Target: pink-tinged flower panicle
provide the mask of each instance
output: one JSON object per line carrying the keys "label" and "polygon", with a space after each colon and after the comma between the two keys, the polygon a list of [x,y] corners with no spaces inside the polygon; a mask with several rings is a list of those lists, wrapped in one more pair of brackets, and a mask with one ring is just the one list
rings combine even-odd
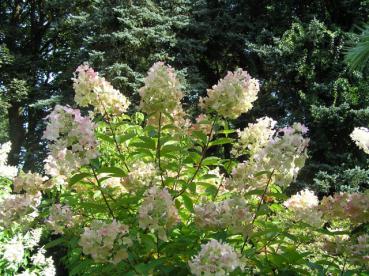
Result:
{"label": "pink-tinged flower panicle", "polygon": [[208,115],[204,114],[201,114],[197,116],[195,120],[196,122],[189,127],[188,131],[189,135],[192,135],[192,132],[196,131],[200,131],[209,136],[209,135],[213,134],[211,133],[212,129],[212,123],[211,119]]}
{"label": "pink-tinged flower panicle", "polygon": [[144,86],[140,88],[139,93],[141,98],[140,105],[140,109],[147,114],[156,114],[161,112],[165,112],[170,114],[176,110],[180,109],[181,105],[180,101],[183,97],[179,81],[177,80],[175,72],[173,68],[164,64],[163,62],[157,62],[149,69],[147,77],[144,80]]}
{"label": "pink-tinged flower panicle", "polygon": [[73,213],[69,205],[53,204],[49,210],[50,214],[46,221],[46,225],[52,230],[54,234],[64,234],[65,229],[70,228],[74,226],[76,221],[76,217]]}
{"label": "pink-tinged flower panicle", "polygon": [[45,117],[48,121],[43,137],[51,142],[49,145],[49,155],[45,161],[45,170],[47,174],[57,178],[62,184],[70,174],[84,165],[89,164],[90,161],[98,156],[97,146],[98,144],[94,134],[95,125],[89,117],[85,117],[81,115],[80,110],[64,106],[57,105],[49,116]]}
{"label": "pink-tinged flower panicle", "polygon": [[128,249],[132,244],[132,240],[127,236],[129,232],[129,227],[114,220],[109,224],[96,220],[91,223],[90,227],[85,227],[84,231],[81,236],[79,243],[83,250],[83,253],[91,256],[94,261],[100,263],[111,263],[116,264],[128,258]]}
{"label": "pink-tinged flower panicle", "polygon": [[3,196],[0,200],[0,226],[4,227],[8,227],[14,223],[24,223],[32,221],[38,214],[37,207],[40,205],[42,196],[40,192],[35,193],[37,194],[10,194]]}
{"label": "pink-tinged flower panicle", "polygon": [[157,233],[159,239],[166,241],[168,240],[166,232],[170,229],[174,227],[179,221],[178,212],[174,204],[172,197],[166,189],[160,189],[154,186],[149,189],[146,193],[142,203],[139,209],[138,219],[140,228],[145,229],[151,230]]}
{"label": "pink-tinged flower panicle", "polygon": [[201,108],[211,111],[214,111],[221,116],[225,118],[235,119],[252,108],[252,103],[257,99],[257,95],[259,91],[259,82],[251,77],[247,72],[240,69],[233,72],[228,72],[226,76],[210,89],[207,90],[207,97],[201,98],[199,104]]}
{"label": "pink-tinged flower panicle", "polygon": [[219,242],[215,239],[211,239],[207,244],[203,244],[199,253],[195,256],[189,262],[189,266],[192,273],[197,276],[204,275],[227,275],[231,272],[238,268],[243,269],[243,266],[238,255],[232,247],[228,244]]}
{"label": "pink-tinged flower panicle", "polygon": [[369,268],[369,236],[368,234],[365,234],[358,236],[355,241],[350,247],[350,259],[351,259],[353,263]]}
{"label": "pink-tinged flower panicle", "polygon": [[369,222],[369,208],[368,210],[369,202],[369,194],[365,193],[351,193],[353,194],[345,193],[337,193],[337,194],[323,198],[321,204],[321,209],[323,213],[325,218],[329,220],[336,220],[349,219],[353,224],[364,223]]}
{"label": "pink-tinged flower panicle", "polygon": [[118,116],[126,112],[130,103],[128,99],[118,90],[114,89],[110,83],[98,75],[92,68],[85,64],[83,64],[76,69],[75,76],[73,79],[74,84],[73,85],[75,92],[75,101],[80,107],[94,106],[94,113],[99,113],[105,115],[116,115]]}
{"label": "pink-tinged flower panicle", "polygon": [[204,203],[194,206],[195,214],[195,225],[201,229],[218,231],[220,229],[227,229],[234,234],[239,234],[246,235],[250,233],[251,229],[251,223],[253,216],[249,209],[245,200],[240,198],[232,198],[217,203],[211,202]]}

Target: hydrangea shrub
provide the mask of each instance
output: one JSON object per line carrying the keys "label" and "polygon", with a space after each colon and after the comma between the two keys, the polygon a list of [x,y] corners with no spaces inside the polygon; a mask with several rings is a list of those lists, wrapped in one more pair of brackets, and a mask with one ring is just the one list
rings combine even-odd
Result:
{"label": "hydrangea shrub", "polygon": [[[45,161],[45,175],[29,172],[16,172],[17,168],[6,166],[9,143],[0,147],[0,174],[3,184],[0,191],[0,272],[5,275],[55,275],[54,260],[46,253],[54,248],[65,250],[66,255],[60,260],[72,275],[311,275],[365,275],[369,268],[369,237],[367,233],[369,193],[339,193],[319,199],[314,192],[307,189],[289,197],[284,192],[296,178],[308,157],[308,128],[297,122],[289,126],[281,126],[271,118],[265,117],[258,119],[243,130],[231,129],[231,121],[251,109],[259,90],[259,82],[241,69],[229,73],[200,100],[200,106],[204,113],[192,121],[181,105],[183,95],[180,83],[173,68],[158,61],[151,67],[140,91],[141,101],[138,112],[127,113],[129,101],[106,80],[86,64],[78,67],[73,78],[75,93],[75,107],[57,105],[45,119],[47,126],[43,137],[48,142],[49,154]],[[351,136],[359,147],[368,152],[369,130],[358,127]],[[225,147],[231,146],[230,158],[223,159]]]}

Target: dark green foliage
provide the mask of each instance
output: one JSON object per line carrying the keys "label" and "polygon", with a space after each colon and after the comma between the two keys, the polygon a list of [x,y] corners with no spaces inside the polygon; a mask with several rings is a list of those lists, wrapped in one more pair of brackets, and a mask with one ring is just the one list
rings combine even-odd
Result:
{"label": "dark green foliage", "polygon": [[347,51],[345,59],[346,63],[354,70],[358,70],[362,71],[367,67],[369,59],[369,25],[365,25],[361,30],[362,33],[359,35],[354,35],[350,46],[351,46]]}
{"label": "dark green foliage", "polygon": [[[186,79],[184,87],[186,94],[184,101],[191,115],[199,112],[195,106],[200,96],[229,70],[242,67],[261,80],[262,88],[254,109],[233,123],[242,128],[259,117],[266,114],[279,121],[280,125],[298,121],[306,124],[310,130],[311,143],[309,152],[311,157],[299,178],[296,187],[312,186],[324,193],[336,190],[356,190],[368,184],[366,157],[350,140],[349,135],[355,126],[368,126],[369,83],[366,74],[350,71],[344,61],[345,50],[355,36],[356,27],[368,21],[369,2],[362,0],[340,1],[238,1],[234,0],[216,1],[203,0],[147,1],[76,1],[3,1],[0,5],[0,66],[2,99],[0,118],[8,118],[8,124],[2,120],[0,139],[4,140],[9,136],[13,143],[11,163],[24,162],[25,169],[41,170],[44,156],[44,146],[41,140],[43,128],[42,118],[47,114],[47,109],[56,102],[69,103],[74,94],[70,90],[70,79],[76,66],[86,60],[90,63],[137,105],[139,99],[137,91],[147,70],[154,62],[161,60],[180,69],[180,76]],[[353,170],[359,170],[360,180]]]}
{"label": "dark green foliage", "polygon": [[154,1],[134,1],[134,3],[123,1],[116,3],[112,3],[109,1],[102,0],[95,1],[90,14],[80,18],[79,23],[82,27],[87,30],[88,35],[84,38],[83,48],[88,56],[88,60],[96,70],[101,70],[114,86],[126,95],[130,96],[131,100],[137,105],[139,101],[138,90],[142,85],[142,81],[148,69],[155,61],[162,61],[174,65],[174,48],[177,43],[176,33],[187,24],[188,19],[184,12],[180,0],[179,5],[172,1],[168,4],[164,2],[159,4]]}
{"label": "dark green foliage", "polygon": [[[79,56],[80,38],[78,31],[78,26],[71,24],[70,13],[78,13],[80,9],[88,7],[88,1],[48,1],[44,0],[36,1],[0,1],[0,72],[1,78],[0,83],[2,100],[6,105],[8,116],[8,136],[12,144],[12,150],[9,159],[10,164],[16,165],[20,163],[24,164],[24,169],[42,170],[42,161],[45,156],[45,149],[41,141],[42,132],[44,127],[42,119],[48,114],[47,109],[59,99],[56,95],[65,95],[67,99],[71,97],[70,83],[71,73],[77,62],[74,57]],[[2,133],[7,128],[5,124]]]}

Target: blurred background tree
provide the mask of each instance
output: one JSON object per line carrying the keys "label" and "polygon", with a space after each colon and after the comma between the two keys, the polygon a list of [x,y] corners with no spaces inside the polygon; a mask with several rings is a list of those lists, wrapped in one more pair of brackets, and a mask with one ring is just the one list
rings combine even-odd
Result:
{"label": "blurred background tree", "polygon": [[[45,148],[41,139],[43,128],[43,118],[55,103],[68,104],[73,97],[70,78],[77,65],[86,61],[108,78],[116,87],[137,105],[138,101],[137,91],[148,68],[157,60],[165,61],[176,68],[183,79],[186,95],[184,103],[192,115],[199,112],[195,106],[200,96],[229,70],[241,67],[247,70],[261,81],[262,89],[254,109],[233,123],[238,127],[243,128],[258,117],[266,114],[279,121],[280,125],[297,121],[304,123],[309,127],[311,140],[309,162],[296,181],[294,189],[309,186],[323,193],[345,190],[358,190],[368,186],[369,177],[368,164],[364,154],[356,148],[348,136],[355,126],[368,126],[369,118],[368,80],[365,66],[349,67],[345,62],[345,48],[357,44],[355,52],[364,44],[366,31],[360,36],[356,28],[369,20],[369,0],[330,1],[202,0],[149,0],[125,1],[121,0],[61,1],[40,0],[36,1],[13,1],[0,2],[0,84],[1,94],[0,111],[1,123],[0,140],[10,139],[13,143],[11,164],[20,164],[26,169],[41,171]],[[362,61],[369,55],[364,53],[355,60]]]}

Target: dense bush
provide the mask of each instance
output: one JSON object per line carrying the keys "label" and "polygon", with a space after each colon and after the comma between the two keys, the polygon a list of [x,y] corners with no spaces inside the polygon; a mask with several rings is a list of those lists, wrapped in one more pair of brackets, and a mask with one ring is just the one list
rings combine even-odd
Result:
{"label": "dense bush", "polygon": [[[277,127],[277,121],[263,116],[243,130],[232,130],[230,122],[251,109],[259,90],[259,82],[241,69],[229,73],[208,91],[206,97],[200,99],[200,107],[204,112],[192,123],[181,106],[183,95],[173,68],[159,62],[150,69],[139,92],[141,113],[125,114],[130,102],[86,64],[77,68],[74,79],[75,103],[83,110],[57,105],[46,119],[47,126],[43,138],[48,141],[49,156],[45,159],[45,176],[30,172],[17,172],[16,168],[5,165],[9,144],[2,144],[0,158],[2,180],[0,214],[1,239],[0,252],[0,272],[5,275],[55,275],[54,261],[46,251],[55,248],[68,252],[61,260],[71,275],[227,275],[294,275],[298,274],[317,275],[351,275],[355,273],[363,275],[369,266],[369,237],[367,233],[369,193],[341,193],[320,199],[311,191],[306,189],[288,198],[284,192],[294,180],[308,157],[309,130],[298,122],[289,126]],[[369,145],[368,129],[358,127],[352,134],[353,140],[367,153]],[[232,147],[230,158],[222,158],[225,147]]]}

